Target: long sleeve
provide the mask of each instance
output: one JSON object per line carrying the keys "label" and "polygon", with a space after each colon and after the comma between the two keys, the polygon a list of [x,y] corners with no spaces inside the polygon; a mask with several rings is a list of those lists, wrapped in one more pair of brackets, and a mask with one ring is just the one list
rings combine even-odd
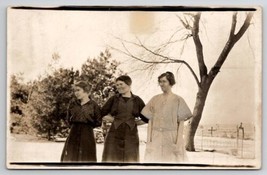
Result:
{"label": "long sleeve", "polygon": [[101,110],[97,103],[95,103],[94,110],[94,119],[95,127],[98,127],[102,125],[102,123]]}
{"label": "long sleeve", "polygon": [[188,119],[193,116],[192,115],[191,111],[183,98],[181,98],[179,99],[178,114],[178,121],[183,121]]}
{"label": "long sleeve", "polygon": [[141,112],[142,110],[145,106],[145,105],[144,101],[140,98],[139,99],[139,107],[140,115],[139,116],[143,122],[148,123],[149,119],[148,121],[148,117],[147,119]]}
{"label": "long sleeve", "polygon": [[112,97],[108,99],[108,100],[104,105],[101,110],[101,117],[103,117],[109,114],[110,112],[111,114],[112,105],[113,107],[114,99],[115,98],[113,95]]}

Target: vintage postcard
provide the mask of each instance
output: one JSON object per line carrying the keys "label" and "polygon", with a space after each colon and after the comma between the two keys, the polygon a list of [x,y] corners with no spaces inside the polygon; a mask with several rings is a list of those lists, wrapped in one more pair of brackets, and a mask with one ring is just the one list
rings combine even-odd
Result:
{"label": "vintage postcard", "polygon": [[14,6],[7,9],[7,129],[6,163],[8,169],[261,169],[262,74],[262,8],[255,6],[226,7],[144,6],[82,6],[38,7]]}

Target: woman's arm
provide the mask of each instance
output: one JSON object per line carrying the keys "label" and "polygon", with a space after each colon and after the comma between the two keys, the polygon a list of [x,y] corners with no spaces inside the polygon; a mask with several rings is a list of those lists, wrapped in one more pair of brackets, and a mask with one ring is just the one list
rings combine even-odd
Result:
{"label": "woman's arm", "polygon": [[112,97],[108,99],[108,100],[104,105],[101,110],[101,115],[102,119],[108,122],[113,122],[114,118],[110,113],[111,113],[111,109],[112,109],[115,97],[116,96],[112,96]]}
{"label": "woman's arm", "polygon": [[98,104],[96,103],[95,102],[94,111],[94,123],[95,127],[98,127],[102,125],[102,123],[101,110]]}
{"label": "woman's arm", "polygon": [[153,105],[154,97],[146,104],[148,105],[145,105],[141,112],[142,116],[149,120],[150,119],[153,117],[153,113],[154,109]]}
{"label": "woman's arm", "polygon": [[139,99],[139,105],[138,105],[140,113],[139,114],[140,120],[135,122],[138,124],[136,125],[140,125],[145,124],[149,122],[149,119],[144,116],[141,112],[145,106],[145,105],[144,101],[140,98]]}
{"label": "woman's arm", "polygon": [[185,121],[191,118],[192,116],[192,115],[191,111],[183,98],[181,98],[179,99],[178,114],[178,122],[181,121]]}
{"label": "woman's arm", "polygon": [[101,110],[101,116],[103,117],[109,114],[111,111],[114,101],[115,96],[112,96],[112,97],[108,99],[108,100],[104,105]]}
{"label": "woman's arm", "polygon": [[114,117],[113,117],[109,114],[105,116],[104,115],[103,120],[104,120],[108,122],[113,122],[114,121]]}

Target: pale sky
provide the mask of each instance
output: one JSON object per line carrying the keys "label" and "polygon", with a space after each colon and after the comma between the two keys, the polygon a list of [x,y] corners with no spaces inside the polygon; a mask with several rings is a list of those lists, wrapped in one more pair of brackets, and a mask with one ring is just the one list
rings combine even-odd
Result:
{"label": "pale sky", "polygon": [[[95,57],[108,46],[122,48],[121,44],[113,38],[116,36],[126,40],[135,41],[136,36],[149,47],[154,47],[160,44],[172,35],[175,30],[181,26],[175,12],[159,12],[155,13],[149,12],[107,12],[65,11],[9,10],[8,17],[8,74],[23,72],[26,80],[31,80],[36,79],[38,75],[42,75],[47,69],[47,65],[51,62],[52,54],[56,52],[61,56],[58,66],[80,69],[81,65],[89,58]],[[260,15],[256,13],[253,19],[253,24],[233,49],[229,55],[221,71],[215,79],[212,85],[208,96],[203,114],[202,124],[233,124],[242,122],[247,123],[255,122],[256,116],[256,108],[255,95],[259,90],[259,80],[254,79],[259,76],[261,61],[261,37],[260,33],[261,25]],[[131,76],[133,80],[132,90],[146,102],[153,96],[161,92],[157,82],[157,76],[166,71],[172,71],[176,76],[177,83],[173,88],[173,92],[183,97],[188,104],[191,110],[193,110],[197,89],[196,84],[191,74],[183,64],[177,73],[178,64],[160,66],[151,76],[147,71],[132,71],[143,66],[143,65],[117,52],[112,50],[113,58],[121,62],[120,68]],[[203,44],[205,60],[209,70],[218,57],[228,36],[231,23],[231,12],[207,12],[202,14],[202,21],[200,25],[200,36]],[[186,60],[193,68],[198,75],[195,48],[190,38],[186,43],[183,54],[182,53],[181,58],[179,53],[182,47],[182,42],[178,43],[167,49],[164,53],[169,56]],[[130,50],[137,55],[141,54],[140,50],[133,47],[129,46]],[[244,13],[240,12],[237,19],[242,21],[244,18]],[[177,34],[178,39],[184,31]],[[241,24],[238,23],[238,30]]]}

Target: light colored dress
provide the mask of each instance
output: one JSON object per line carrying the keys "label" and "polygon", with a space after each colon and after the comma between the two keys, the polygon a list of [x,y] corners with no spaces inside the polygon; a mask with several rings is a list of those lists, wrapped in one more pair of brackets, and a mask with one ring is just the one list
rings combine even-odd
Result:
{"label": "light colored dress", "polygon": [[167,94],[160,94],[153,97],[143,109],[141,113],[149,119],[148,130],[147,142],[145,156],[145,162],[156,162],[179,163],[183,162],[187,159],[184,145],[183,132],[184,125],[184,121],[192,116],[192,114],[189,108],[183,98],[173,93]]}

